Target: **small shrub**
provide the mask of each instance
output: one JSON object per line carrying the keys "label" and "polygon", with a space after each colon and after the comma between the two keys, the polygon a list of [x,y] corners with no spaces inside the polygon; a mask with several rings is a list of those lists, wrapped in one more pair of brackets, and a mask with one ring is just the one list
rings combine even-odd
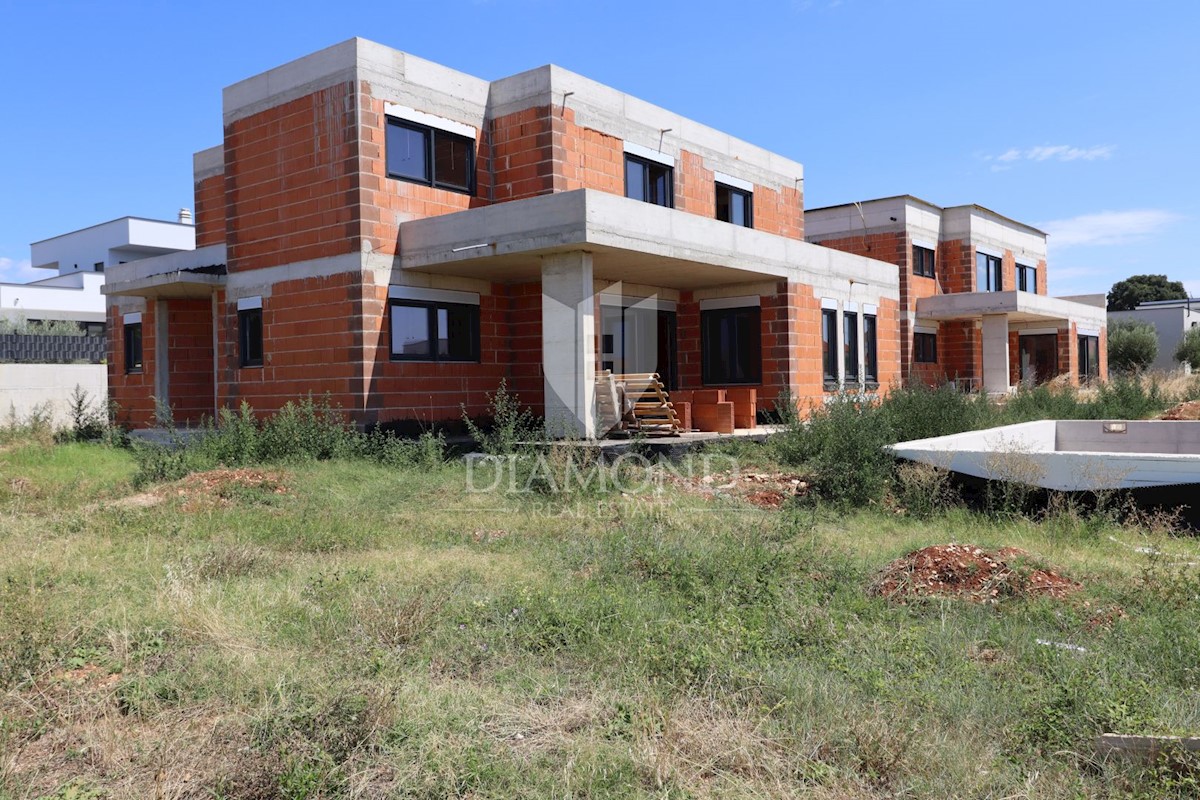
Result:
{"label": "small shrub", "polygon": [[1152,324],[1135,320],[1118,320],[1109,325],[1107,335],[1108,365],[1112,372],[1133,372],[1147,369],[1157,357],[1159,346],[1157,331]]}
{"label": "small shrub", "polygon": [[897,466],[895,483],[892,491],[895,502],[911,516],[921,519],[929,519],[958,504],[958,494],[953,485],[948,471],[931,465],[918,463],[907,463]]}
{"label": "small shrub", "polygon": [[806,467],[814,471],[817,490],[824,499],[845,506],[861,505],[881,500],[890,478],[894,460],[884,447],[895,441],[886,417],[875,403],[853,395],[840,395],[813,411],[807,423],[792,426],[775,444],[775,452],[784,463]]}
{"label": "small shrub", "polygon": [[519,397],[507,392],[506,381],[502,379],[496,391],[488,395],[488,405],[491,421],[490,425],[482,426],[468,416],[464,405],[462,411],[464,423],[468,433],[480,446],[484,453],[491,455],[510,455],[516,453],[523,445],[543,438],[543,431],[532,413],[521,405]]}
{"label": "small shrub", "polygon": [[919,382],[907,387],[893,387],[879,405],[879,411],[890,429],[894,442],[908,441],[953,434],[976,429],[991,423],[991,406],[985,394],[970,395],[960,391],[949,383],[933,389]]}

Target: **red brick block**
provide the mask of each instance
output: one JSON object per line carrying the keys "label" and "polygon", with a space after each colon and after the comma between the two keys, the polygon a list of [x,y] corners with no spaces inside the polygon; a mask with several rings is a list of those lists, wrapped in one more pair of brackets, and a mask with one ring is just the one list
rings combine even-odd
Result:
{"label": "red brick block", "polygon": [[725,402],[726,398],[726,389],[706,389],[704,390],[697,390],[693,393],[692,400],[696,405],[707,405],[717,403]]}
{"label": "red brick block", "polygon": [[681,426],[684,431],[690,431],[692,428],[692,404],[687,401],[678,401],[672,400],[672,405],[680,421]]}
{"label": "red brick block", "polygon": [[701,405],[696,405],[692,410],[694,424],[698,430],[730,434],[734,432],[734,404],[730,402],[718,402],[713,404]]}

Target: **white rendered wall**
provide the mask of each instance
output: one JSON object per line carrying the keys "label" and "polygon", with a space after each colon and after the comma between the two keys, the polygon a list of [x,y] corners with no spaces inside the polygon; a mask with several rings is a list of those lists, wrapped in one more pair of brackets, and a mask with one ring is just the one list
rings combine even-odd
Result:
{"label": "white rendered wall", "polygon": [[25,420],[36,411],[49,410],[56,426],[68,425],[71,420],[69,409],[70,400],[77,385],[83,389],[97,410],[102,409],[107,399],[107,364],[0,364],[0,424],[7,424],[14,414],[18,421]]}
{"label": "white rendered wall", "polygon": [[0,284],[0,318],[11,319],[59,319],[83,321],[103,321],[105,317],[105,300],[99,288],[104,284],[104,276],[96,273],[83,273],[53,278],[46,283],[16,284]]}
{"label": "white rendered wall", "polygon": [[103,262],[106,268],[122,261],[132,261],[152,255],[181,250],[192,250],[195,246],[195,228],[191,225],[126,217],[32,243],[31,248],[31,263],[36,267],[54,269],[61,274],[79,271],[93,272],[95,263]]}

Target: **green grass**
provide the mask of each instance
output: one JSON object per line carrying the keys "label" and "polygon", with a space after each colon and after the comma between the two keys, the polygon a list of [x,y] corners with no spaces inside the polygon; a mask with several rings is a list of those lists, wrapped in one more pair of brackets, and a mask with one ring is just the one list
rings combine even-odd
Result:
{"label": "green grass", "polygon": [[[1188,774],[1093,762],[1090,742],[1100,731],[1200,734],[1200,588],[1198,543],[1064,512],[1039,523],[954,509],[921,521],[877,507],[840,513],[822,505],[763,511],[747,504],[684,494],[552,496],[469,492],[464,468],[387,467],[365,461],[300,462],[279,468],[286,493],[243,488],[199,499],[184,483],[134,489],[136,466],[130,452],[101,446],[12,442],[0,459],[0,797],[474,797],[868,797],[1195,797]],[[951,541],[1021,547],[1085,585],[1068,601],[1010,599],[992,607],[944,600],[900,605],[867,594],[873,575],[893,558],[920,546]],[[1037,644],[1038,638],[1084,647],[1084,654]],[[763,460],[765,451],[746,448],[738,456]],[[1168,554],[1154,557],[1133,550],[1148,545]],[[1109,625],[1091,621],[1119,606]]]}

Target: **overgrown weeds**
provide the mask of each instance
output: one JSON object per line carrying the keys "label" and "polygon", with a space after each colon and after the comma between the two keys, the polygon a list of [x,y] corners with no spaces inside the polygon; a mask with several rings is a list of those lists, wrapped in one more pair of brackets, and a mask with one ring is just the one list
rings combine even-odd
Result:
{"label": "overgrown weeds", "polygon": [[179,479],[193,472],[224,466],[235,467],[274,463],[295,463],[338,459],[365,460],[391,467],[431,471],[439,469],[446,463],[445,439],[436,431],[427,431],[415,440],[405,440],[378,428],[368,432],[358,431],[342,411],[331,406],[327,400],[315,400],[310,396],[295,402],[288,402],[275,414],[260,418],[247,403],[243,403],[238,412],[222,409],[217,425],[207,424],[198,435],[187,438],[176,432],[168,445],[137,443],[133,450],[138,466],[135,485]]}

